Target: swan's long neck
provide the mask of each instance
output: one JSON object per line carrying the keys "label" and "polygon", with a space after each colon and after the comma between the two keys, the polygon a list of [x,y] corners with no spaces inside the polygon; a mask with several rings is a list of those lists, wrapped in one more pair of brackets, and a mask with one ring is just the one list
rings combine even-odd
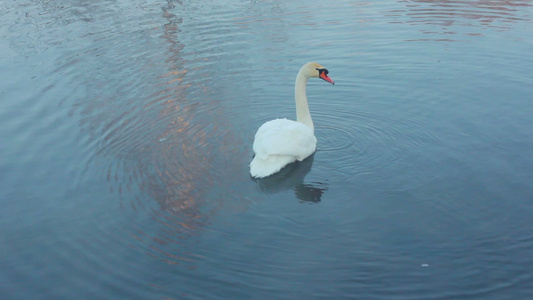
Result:
{"label": "swan's long neck", "polygon": [[302,123],[306,125],[314,132],[314,127],[308,105],[306,94],[306,86],[308,78],[301,72],[299,72],[296,79],[295,86],[295,97],[296,107],[297,121]]}

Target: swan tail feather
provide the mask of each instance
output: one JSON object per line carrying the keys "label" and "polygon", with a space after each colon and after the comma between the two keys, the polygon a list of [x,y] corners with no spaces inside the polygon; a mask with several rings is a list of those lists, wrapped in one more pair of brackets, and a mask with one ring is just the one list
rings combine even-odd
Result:
{"label": "swan tail feather", "polygon": [[292,156],[278,155],[270,155],[265,158],[261,158],[256,155],[250,164],[250,173],[252,177],[257,178],[262,178],[267,177],[279,171],[288,164],[293,162],[297,160],[297,158]]}

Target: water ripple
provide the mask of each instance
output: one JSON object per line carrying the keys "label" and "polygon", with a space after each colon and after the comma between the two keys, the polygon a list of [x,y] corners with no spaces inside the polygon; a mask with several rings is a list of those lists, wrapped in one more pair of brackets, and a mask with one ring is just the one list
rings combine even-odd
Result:
{"label": "water ripple", "polygon": [[[182,35],[185,8],[169,2],[165,5],[144,3],[138,19],[133,12],[122,14],[120,5],[114,6],[105,1],[98,1],[93,4],[73,4],[54,7],[57,2],[43,3],[27,6],[10,28],[14,32],[23,32],[29,36],[19,39],[8,33],[9,46],[26,55],[41,53],[53,46],[57,51],[48,61],[38,64],[44,78],[33,93],[20,107],[31,106],[38,108],[21,123],[27,127],[40,120],[47,132],[55,132],[60,146],[71,147],[70,141],[62,139],[62,134],[76,127],[80,130],[76,164],[69,167],[70,185],[73,189],[88,185],[97,177],[107,180],[110,194],[116,197],[126,217],[106,226],[113,238],[167,263],[182,263],[198,259],[198,254],[187,249],[201,231],[208,230],[212,218],[222,209],[243,209],[246,205],[246,188],[254,188],[248,174],[249,149],[241,147],[246,136],[246,122],[236,121],[242,117],[239,101],[240,91],[238,87],[230,88],[245,66],[232,58],[241,55],[244,42],[232,29],[236,26],[232,16],[237,10],[229,9],[213,15],[214,19],[188,20],[189,29],[197,31],[198,35]],[[47,139],[32,140],[33,135],[24,135],[20,143],[42,148]],[[49,95],[54,95],[58,108],[32,105]],[[68,114],[69,121],[56,126],[57,121]],[[182,40],[195,41],[195,47],[188,47]],[[83,249],[65,247],[64,251],[77,252]],[[220,95],[236,101],[223,103]],[[16,11],[17,6],[13,4],[5,9]],[[220,34],[229,38],[220,44]],[[98,231],[89,238],[98,239]],[[221,78],[214,81],[216,74]]]}
{"label": "water ripple", "polygon": [[400,1],[405,5],[405,9],[397,9],[389,11],[385,11],[384,15],[389,18],[391,23],[419,25],[421,33],[428,35],[428,38],[414,39],[413,40],[456,41],[461,39],[459,35],[474,37],[484,36],[484,29],[493,29],[501,31],[507,31],[518,22],[527,22],[531,23],[531,19],[523,9],[532,6],[530,1],[446,1],[411,0],[409,1]]}
{"label": "water ripple", "polygon": [[[318,124],[329,124],[327,125],[318,125],[315,132],[318,140],[318,152],[324,152],[325,165],[338,165],[331,171],[342,178],[348,178],[356,174],[371,173],[401,160],[405,150],[441,144],[439,138],[427,130],[418,122],[402,119],[394,119],[376,114],[362,111],[350,112],[333,108],[325,108],[314,114]],[[342,165],[335,164],[336,161],[343,161]]]}

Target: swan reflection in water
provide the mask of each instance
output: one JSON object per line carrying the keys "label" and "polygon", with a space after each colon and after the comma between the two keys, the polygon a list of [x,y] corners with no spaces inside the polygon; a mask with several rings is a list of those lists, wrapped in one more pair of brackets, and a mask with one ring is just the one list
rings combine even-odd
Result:
{"label": "swan reflection in water", "polygon": [[314,159],[314,153],[303,161],[299,161],[289,164],[277,173],[265,178],[252,178],[263,193],[272,194],[288,190],[293,190],[297,198],[304,202],[318,203],[321,202],[322,195],[328,190],[328,185],[325,183],[315,182],[305,183],[304,179],[311,169]]}

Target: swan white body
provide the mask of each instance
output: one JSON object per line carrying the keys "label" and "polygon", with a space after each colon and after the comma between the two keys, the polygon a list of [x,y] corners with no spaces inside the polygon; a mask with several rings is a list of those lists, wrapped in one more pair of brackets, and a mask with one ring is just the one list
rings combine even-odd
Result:
{"label": "swan white body", "polygon": [[258,130],[255,136],[253,147],[255,153],[255,157],[250,164],[250,173],[252,177],[261,178],[266,177],[278,172],[285,166],[290,163],[303,160],[315,152],[317,140],[314,134],[314,127],[309,110],[306,95],[306,84],[308,79],[312,77],[319,77],[333,84],[335,83],[327,76],[328,72],[325,68],[316,63],[308,63],[301,68],[297,76],[295,84],[295,94],[297,121],[282,119],[277,119],[264,123]]}
{"label": "swan white body", "polygon": [[254,177],[260,178],[269,176],[281,170],[284,166],[297,160],[301,161],[310,155],[315,152],[317,139],[310,128],[302,123],[295,121],[284,119],[277,119],[265,123],[259,128],[256,134],[253,146],[255,156],[250,165],[250,174]]}

